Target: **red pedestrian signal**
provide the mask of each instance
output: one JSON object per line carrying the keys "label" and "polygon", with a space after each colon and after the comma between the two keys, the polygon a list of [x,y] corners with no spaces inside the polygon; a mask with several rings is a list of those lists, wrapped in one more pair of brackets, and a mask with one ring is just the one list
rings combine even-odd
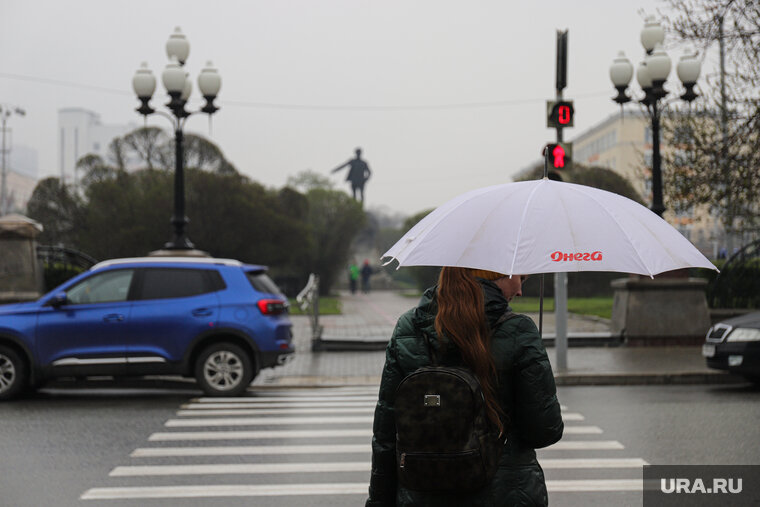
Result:
{"label": "red pedestrian signal", "polygon": [[554,146],[551,152],[553,163],[553,167],[556,169],[560,169],[565,167],[565,158],[566,154],[564,148],[558,144]]}
{"label": "red pedestrian signal", "polygon": [[565,169],[569,169],[572,162],[572,143],[551,143],[547,145],[548,151],[548,162],[549,168],[560,170]]}

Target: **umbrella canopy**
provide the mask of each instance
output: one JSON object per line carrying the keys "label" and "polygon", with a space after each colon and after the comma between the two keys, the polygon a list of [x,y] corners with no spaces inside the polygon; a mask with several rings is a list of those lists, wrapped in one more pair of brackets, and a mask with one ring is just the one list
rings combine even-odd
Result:
{"label": "umbrella canopy", "polygon": [[399,266],[455,266],[489,270],[509,275],[580,271],[612,271],[653,276],[659,273],[687,267],[717,268],[681,234],[661,218],[643,206],[620,195],[586,186],[545,179],[496,185],[467,192],[441,205],[408,231],[383,257],[398,260]]}

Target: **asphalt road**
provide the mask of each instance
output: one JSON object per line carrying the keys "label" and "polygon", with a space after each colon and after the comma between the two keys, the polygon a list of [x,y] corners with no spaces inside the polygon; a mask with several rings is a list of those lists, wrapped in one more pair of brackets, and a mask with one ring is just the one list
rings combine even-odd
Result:
{"label": "asphalt road", "polygon": [[[23,400],[0,404],[0,507],[167,506],[354,506],[363,504],[364,493],[241,497],[145,499],[81,499],[87,492],[110,491],[116,487],[185,487],[201,485],[241,485],[265,488],[272,484],[280,494],[301,484],[323,483],[364,485],[369,474],[359,466],[349,471],[305,473],[301,472],[278,473],[238,472],[118,476],[119,471],[130,474],[134,465],[249,465],[273,463],[291,464],[307,461],[310,456],[191,456],[179,458],[136,458],[130,455],[138,449],[173,446],[261,446],[263,441],[239,440],[188,442],[152,442],[156,434],[174,431],[287,429],[287,423],[258,426],[224,426],[216,428],[166,427],[170,420],[198,419],[197,412],[182,414],[177,412],[200,393],[192,390],[164,390],[66,389],[43,391]],[[616,506],[641,505],[641,493],[631,486],[641,475],[641,464],[760,464],[760,424],[760,389],[748,386],[689,386],[655,386],[561,387],[559,392],[568,430],[561,443],[572,443],[579,448],[560,447],[540,451],[550,489],[550,501],[552,506],[576,506],[597,505]],[[325,454],[313,457],[324,465],[343,462],[369,463],[369,437],[362,434],[371,428],[367,390],[354,392],[362,411],[355,423],[340,425],[361,433],[320,439],[319,445],[366,445],[367,451]],[[555,464],[569,459],[615,459],[626,464],[608,468],[603,464],[590,468],[570,469]],[[591,485],[613,487],[613,491],[566,491],[566,484],[589,480]],[[312,443],[299,438],[279,437],[263,443],[276,447]],[[308,389],[278,394],[290,405],[294,395],[310,397]],[[332,427],[318,423],[296,426],[306,430]],[[230,414],[231,418],[250,417]],[[315,417],[311,413],[296,417]]]}

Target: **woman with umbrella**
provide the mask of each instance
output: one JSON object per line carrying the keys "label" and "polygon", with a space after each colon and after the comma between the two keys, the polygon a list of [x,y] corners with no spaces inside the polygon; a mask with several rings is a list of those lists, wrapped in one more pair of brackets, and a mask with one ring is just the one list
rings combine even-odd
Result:
{"label": "woman with umbrella", "polygon": [[[513,297],[520,296],[524,277],[516,275],[511,277],[491,271],[457,267],[443,267],[438,285],[427,290],[418,305],[401,316],[388,345],[374,424],[372,470],[367,506],[492,506],[547,505],[548,500],[543,472],[536,458],[535,449],[556,443],[562,437],[563,425],[552,370],[536,326],[527,316],[511,314],[508,304]],[[396,471],[394,395],[401,380],[418,368],[431,364],[424,335],[435,337],[431,344],[443,365],[466,365],[478,378],[484,393],[489,418],[507,437],[496,473],[488,486],[473,492],[427,492],[407,490],[397,483]]]}

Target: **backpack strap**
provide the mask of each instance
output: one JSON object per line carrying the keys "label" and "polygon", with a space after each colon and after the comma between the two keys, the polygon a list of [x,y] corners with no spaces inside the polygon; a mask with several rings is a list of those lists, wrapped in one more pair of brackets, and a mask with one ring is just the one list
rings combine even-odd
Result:
{"label": "backpack strap", "polygon": [[421,333],[425,342],[429,357],[433,366],[439,366],[436,353],[431,342],[431,339],[427,332],[421,331]]}

